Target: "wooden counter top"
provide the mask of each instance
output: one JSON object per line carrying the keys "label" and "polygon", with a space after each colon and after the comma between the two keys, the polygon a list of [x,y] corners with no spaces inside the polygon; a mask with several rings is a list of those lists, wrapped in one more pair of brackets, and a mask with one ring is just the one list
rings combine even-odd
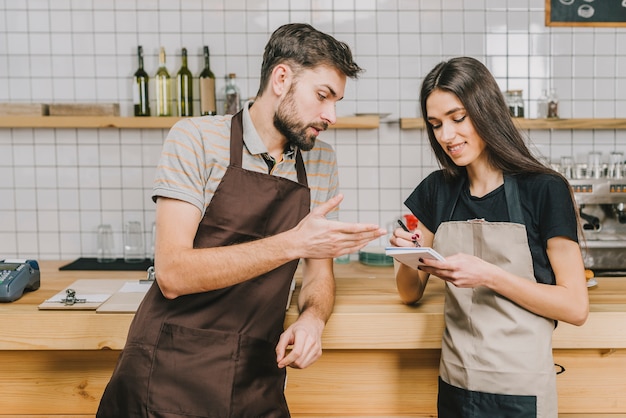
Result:
{"label": "wooden counter top", "polygon": [[[337,294],[335,309],[324,333],[324,349],[439,349],[443,330],[443,283],[439,280],[430,280],[423,300],[415,306],[402,305],[398,297],[391,267],[371,267],[355,262],[346,265],[336,264]],[[79,279],[114,278],[131,280],[145,278],[145,272],[77,271],[59,271],[58,267],[67,263],[59,261],[41,261],[41,289],[27,293],[16,302],[0,304],[0,314],[4,320],[0,332],[0,350],[81,350],[122,349],[133,314],[113,314],[90,311],[39,311],[36,306]],[[553,342],[556,349],[582,348],[615,349],[626,348],[626,277],[600,277],[598,286],[590,289],[591,312],[586,323],[581,328],[560,322],[554,334]],[[297,289],[287,314],[286,324],[293,322],[297,316],[295,304]]]}

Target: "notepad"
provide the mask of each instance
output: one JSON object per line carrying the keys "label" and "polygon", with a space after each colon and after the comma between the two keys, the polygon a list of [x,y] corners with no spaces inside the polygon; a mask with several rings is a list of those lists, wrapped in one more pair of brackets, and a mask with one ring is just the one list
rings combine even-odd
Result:
{"label": "notepad", "polygon": [[386,255],[393,257],[396,260],[406,265],[415,269],[420,265],[424,265],[418,260],[423,259],[446,260],[443,256],[433,249],[429,247],[386,247],[385,251]]}

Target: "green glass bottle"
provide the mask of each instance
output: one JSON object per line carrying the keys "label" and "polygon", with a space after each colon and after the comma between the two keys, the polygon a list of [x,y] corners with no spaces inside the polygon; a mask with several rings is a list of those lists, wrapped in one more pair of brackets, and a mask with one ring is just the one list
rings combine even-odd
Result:
{"label": "green glass bottle", "polygon": [[176,76],[177,88],[177,96],[178,116],[193,116],[193,76],[188,67],[187,52],[187,48],[182,48],[182,64]]}
{"label": "green glass bottle", "polygon": [[133,77],[133,92],[134,114],[136,116],[150,116],[149,95],[149,77],[144,68],[143,51],[142,46],[138,46],[137,50],[138,60],[138,68]]}
{"label": "green glass bottle", "polygon": [[208,46],[204,46],[204,67],[202,71],[199,75],[200,91],[200,107],[201,115],[217,115],[216,100],[215,76],[210,67],[210,59]]}
{"label": "green glass bottle", "polygon": [[165,49],[161,46],[159,54],[159,67],[155,75],[156,107],[156,116],[171,116],[171,99],[170,80],[170,76],[167,70],[166,65]]}

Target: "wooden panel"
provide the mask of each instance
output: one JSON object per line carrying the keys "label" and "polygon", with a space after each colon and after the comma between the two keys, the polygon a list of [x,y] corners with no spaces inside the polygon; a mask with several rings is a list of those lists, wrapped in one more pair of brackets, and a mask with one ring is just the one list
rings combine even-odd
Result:
{"label": "wooden panel", "polygon": [[[327,350],[316,364],[305,370],[289,369],[286,396],[294,416],[434,416],[436,409],[436,399],[439,350]],[[0,351],[0,391],[3,395],[1,416],[45,416],[94,414],[120,351],[98,351]],[[587,418],[614,413],[614,418],[626,415],[626,378],[622,375],[626,365],[626,353],[622,351],[607,353],[597,350],[555,350],[555,362],[564,366],[566,371],[557,377],[560,411],[564,414],[579,414]]]}
{"label": "wooden panel", "polygon": [[286,395],[291,410],[294,415],[301,413],[324,415],[363,415],[386,416],[416,414],[436,414],[436,403],[439,350],[399,350],[395,351],[379,350],[335,350],[325,351],[321,359],[310,368],[303,370],[288,369],[288,381]]}
{"label": "wooden panel", "polygon": [[598,413],[626,413],[626,373],[626,350],[615,351],[605,350],[555,350],[554,355],[555,363],[562,365],[565,369],[564,373],[558,375],[557,380],[559,395],[559,411],[565,413],[586,413],[590,415]]}
{"label": "wooden panel", "polygon": [[102,350],[104,351],[0,351],[0,364],[2,371],[0,375],[1,413],[13,416],[20,414],[95,414],[100,399],[119,355],[119,351]]}
{"label": "wooden panel", "polygon": [[48,104],[32,103],[0,103],[0,116],[42,116],[48,114]]}

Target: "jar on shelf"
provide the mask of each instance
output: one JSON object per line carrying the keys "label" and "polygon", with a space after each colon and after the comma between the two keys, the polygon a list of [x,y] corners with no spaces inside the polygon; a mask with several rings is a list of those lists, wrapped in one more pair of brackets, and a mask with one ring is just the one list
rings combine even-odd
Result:
{"label": "jar on shelf", "polygon": [[552,89],[551,88],[549,96],[548,94],[548,99],[547,118],[559,118],[559,110],[558,112],[559,99],[557,94],[556,89]]}
{"label": "jar on shelf", "polygon": [[538,99],[537,104],[537,119],[543,119],[547,118],[548,112],[548,96],[547,89],[543,89],[541,95]]}
{"label": "jar on shelf", "polygon": [[513,117],[520,118],[524,118],[524,105],[522,95],[522,90],[508,90],[505,95],[510,114]]}

